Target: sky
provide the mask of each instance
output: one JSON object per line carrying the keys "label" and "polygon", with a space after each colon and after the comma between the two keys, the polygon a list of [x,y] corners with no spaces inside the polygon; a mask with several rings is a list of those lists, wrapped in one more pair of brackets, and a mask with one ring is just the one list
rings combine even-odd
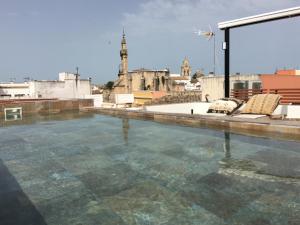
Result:
{"label": "sky", "polygon": [[[141,68],[154,69],[162,69],[169,68],[172,73],[180,73],[180,67],[185,56],[189,59],[193,72],[199,69],[203,70],[206,74],[213,70],[213,40],[209,40],[195,34],[196,30],[207,30],[212,29],[216,35],[216,70],[217,74],[223,74],[223,52],[221,48],[224,35],[217,27],[217,23],[224,21],[292,7],[300,6],[300,0],[148,0],[12,0],[0,0],[0,82],[10,81],[14,79],[18,82],[22,82],[26,76],[37,80],[57,80],[59,72],[75,72],[77,66],[82,78],[92,77],[93,83],[103,84],[111,80],[116,80],[120,61],[119,53],[123,27],[125,30],[128,48],[129,70]],[[231,32],[231,73],[274,73],[276,69],[285,68],[300,68],[300,17],[288,19],[234,29]]]}

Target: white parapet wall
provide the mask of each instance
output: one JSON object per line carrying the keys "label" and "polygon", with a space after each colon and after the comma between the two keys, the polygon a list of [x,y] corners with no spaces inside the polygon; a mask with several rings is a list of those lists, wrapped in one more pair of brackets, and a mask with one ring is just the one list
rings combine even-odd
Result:
{"label": "white parapet wall", "polygon": [[300,119],[300,105],[278,105],[273,114],[274,115],[283,115],[288,119]]}
{"label": "white parapet wall", "polygon": [[132,94],[115,94],[115,102],[117,105],[124,104],[130,104],[134,103],[134,95]]}
{"label": "white parapet wall", "polygon": [[195,102],[193,103],[187,103],[169,104],[161,105],[145,106],[146,111],[153,112],[172,113],[187,114],[191,114],[191,113],[193,109],[193,114],[206,114],[207,111],[211,103],[203,102]]}
{"label": "white parapet wall", "polygon": [[102,94],[99,94],[95,95],[85,95],[85,99],[93,99],[94,105],[94,107],[102,107],[103,103],[103,96]]}
{"label": "white parapet wall", "polygon": [[285,118],[292,119],[300,119],[300,105],[289,105],[287,111],[287,117]]}
{"label": "white parapet wall", "polygon": [[[219,114],[207,113],[209,107],[211,103],[203,102],[196,102],[194,103],[185,103],[171,104],[159,105],[145,106],[145,110],[149,112],[173,113],[186,114],[191,114],[191,110],[193,110],[193,114],[208,115],[213,115],[217,116],[226,115],[224,114]],[[281,115],[288,119],[300,119],[300,105],[278,105],[278,106],[275,110],[272,115]],[[239,109],[241,110],[244,106],[243,106]]]}

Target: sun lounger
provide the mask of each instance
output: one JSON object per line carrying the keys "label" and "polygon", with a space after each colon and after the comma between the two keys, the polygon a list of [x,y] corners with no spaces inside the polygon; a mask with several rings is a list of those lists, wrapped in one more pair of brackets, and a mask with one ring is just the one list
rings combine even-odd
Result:
{"label": "sun lounger", "polygon": [[242,109],[241,114],[255,114],[272,115],[272,114],[278,105],[281,98],[281,96],[276,94],[260,94],[252,96],[246,104],[244,108]]}
{"label": "sun lounger", "polygon": [[[283,118],[285,107],[278,109],[277,108],[279,101],[281,97],[280,95],[272,94],[259,94],[251,97],[249,101],[247,103],[240,107],[241,108],[232,115],[232,116],[236,118],[255,119],[261,118],[263,117],[270,116],[270,118]],[[275,112],[274,114],[276,108],[277,109],[276,114]]]}

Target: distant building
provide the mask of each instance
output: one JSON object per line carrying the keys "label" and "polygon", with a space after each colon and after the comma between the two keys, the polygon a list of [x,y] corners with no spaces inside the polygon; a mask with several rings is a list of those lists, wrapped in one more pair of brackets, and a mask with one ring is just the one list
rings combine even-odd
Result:
{"label": "distant building", "polygon": [[104,90],[104,86],[96,85],[92,85],[92,94],[102,94]]}
{"label": "distant building", "polygon": [[292,70],[278,70],[273,74],[263,74],[261,75],[262,87],[264,89],[300,89],[300,70],[290,69]]}
{"label": "distant building", "polygon": [[181,68],[181,75],[174,77],[170,76],[170,72],[168,69],[154,70],[141,68],[130,71],[128,71],[128,51],[124,32],[121,43],[121,48],[120,52],[121,62],[118,75],[118,79],[114,82],[113,92],[117,94],[124,93],[131,93],[143,91],[161,91],[165,92],[174,91],[184,91],[185,87],[184,83],[190,80],[190,75],[191,71],[188,60],[185,59]]}
{"label": "distant building", "polygon": [[170,79],[170,74],[168,69],[158,70],[151,70],[142,68],[142,69],[133,70],[128,72],[129,80],[130,91],[131,93],[137,91],[170,91],[171,87],[170,86],[169,77]]}
{"label": "distant building", "polygon": [[[199,82],[201,83],[202,99],[205,99],[205,95],[209,95],[210,99],[213,100],[219,99],[224,97],[224,76],[219,75],[207,75],[209,76],[205,76],[198,78]],[[230,90],[234,89],[238,90],[243,89],[259,89],[261,88],[261,84],[260,75],[253,74],[251,75],[235,74],[237,75],[231,75],[230,78]]]}
{"label": "distant building", "polygon": [[300,70],[292,69],[285,69],[283,70],[277,70],[275,73],[275,75],[291,75],[296,76],[300,75]]}
{"label": "distant building", "polygon": [[192,70],[188,59],[186,58],[185,58],[182,64],[181,69],[181,74],[170,74],[170,79],[172,83],[172,90],[175,91],[200,91],[200,87],[201,87],[199,82],[194,82],[196,83],[191,82],[191,74]]}
{"label": "distant building", "polygon": [[[238,73],[230,76],[230,90],[263,90],[267,92],[270,90],[296,89],[300,89],[300,70],[290,69],[292,70],[278,70],[273,74],[257,74],[247,75]],[[207,93],[212,100],[218,99],[224,97],[224,76],[220,76],[208,75],[209,76],[204,76],[198,79],[201,84],[202,96],[203,98]]]}
{"label": "distant building", "polygon": [[91,94],[91,79],[80,79],[80,75],[76,74],[63,72],[64,73],[59,73],[59,81],[39,81],[35,80],[22,83],[0,83],[0,98],[4,98],[8,99],[13,98],[53,98],[66,99],[83,98],[87,95]]}

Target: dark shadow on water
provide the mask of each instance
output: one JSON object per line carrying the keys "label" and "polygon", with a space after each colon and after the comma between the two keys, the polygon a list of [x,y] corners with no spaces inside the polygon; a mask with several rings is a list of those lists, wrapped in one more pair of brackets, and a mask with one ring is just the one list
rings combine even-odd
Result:
{"label": "dark shadow on water", "polygon": [[230,132],[226,131],[224,131],[224,138],[225,142],[224,143],[224,147],[225,159],[230,159],[231,157],[230,137]]}
{"label": "dark shadow on water", "polygon": [[128,145],[128,134],[130,126],[129,123],[129,119],[127,118],[122,118],[122,126],[123,136],[125,144],[126,145]]}
{"label": "dark shadow on water", "polygon": [[10,173],[8,169],[0,158],[0,224],[3,225],[46,225],[46,223],[41,215],[30,200],[23,191],[14,176]]}

